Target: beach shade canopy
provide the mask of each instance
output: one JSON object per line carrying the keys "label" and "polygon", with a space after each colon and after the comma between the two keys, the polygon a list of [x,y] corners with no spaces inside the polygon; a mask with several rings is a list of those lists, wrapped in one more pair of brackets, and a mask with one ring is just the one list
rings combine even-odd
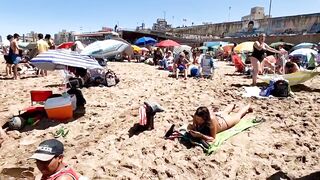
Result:
{"label": "beach shade canopy", "polygon": [[137,39],[134,44],[139,46],[148,45],[153,45],[157,43],[158,42],[154,39],[150,37],[142,37],[138,39]]}
{"label": "beach shade canopy", "polygon": [[190,53],[191,53],[191,49],[193,48],[187,45],[181,45],[179,46],[175,46],[173,50],[174,55],[175,54],[178,54],[184,51],[186,51]]}
{"label": "beach shade canopy", "polygon": [[37,47],[37,43],[35,42],[18,42],[19,49],[20,48],[24,50],[35,49]]}
{"label": "beach shade canopy", "polygon": [[94,56],[92,57],[106,58],[117,55],[121,53],[125,52],[129,55],[131,55],[133,52],[132,47],[128,44],[124,42],[116,40],[110,39],[109,40],[99,41],[97,41],[91,44],[84,48],[80,54],[83,55]]}
{"label": "beach shade canopy", "polygon": [[289,55],[294,56],[298,55],[311,56],[311,54],[315,54],[313,55],[317,56],[318,52],[312,49],[306,48],[302,48],[300,49],[294,50],[294,51],[289,54]]}
{"label": "beach shade canopy", "polygon": [[172,40],[164,40],[156,44],[157,47],[169,47],[180,46],[180,44]]}
{"label": "beach shade canopy", "polygon": [[311,43],[301,43],[297,45],[292,48],[291,51],[292,51],[303,48],[310,48],[310,49],[314,47],[315,46],[317,46],[317,44]]}
{"label": "beach shade canopy", "polygon": [[238,53],[247,52],[253,52],[253,46],[254,42],[247,41],[249,42],[244,42],[237,45],[234,49],[234,51]]}
{"label": "beach shade canopy", "polygon": [[99,65],[99,63],[95,60],[87,56],[80,55],[80,54],[75,52],[63,50],[50,50],[48,51],[40,54],[31,60],[31,64],[39,68],[40,69],[54,71],[52,70],[57,70],[66,69],[66,67],[77,67],[87,69],[103,69],[103,67]]}
{"label": "beach shade canopy", "polygon": [[301,84],[309,80],[310,80],[316,76],[320,74],[320,72],[304,70],[305,71],[299,71],[294,73],[281,75],[273,74],[258,75],[258,78],[267,83],[270,83],[271,80],[278,79],[278,78],[287,80],[288,81],[290,86],[292,86],[296,85]]}
{"label": "beach shade canopy", "polygon": [[202,50],[208,50],[208,47],[206,46],[200,46],[202,47],[198,47],[197,49]]}
{"label": "beach shade canopy", "polygon": [[288,51],[288,50],[292,49],[293,46],[294,48],[294,44],[285,42],[274,42],[276,43],[272,43],[271,42],[270,47],[277,49],[279,49],[279,46],[283,46],[284,49]]}
{"label": "beach shade canopy", "polygon": [[141,50],[141,48],[135,45],[131,45],[133,49],[133,51],[138,52],[142,51]]}

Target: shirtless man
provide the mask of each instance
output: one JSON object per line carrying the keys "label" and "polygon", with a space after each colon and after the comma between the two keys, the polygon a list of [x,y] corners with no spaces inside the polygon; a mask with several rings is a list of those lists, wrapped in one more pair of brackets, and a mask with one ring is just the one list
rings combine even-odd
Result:
{"label": "shirtless man", "polygon": [[18,46],[18,42],[20,37],[16,32],[13,37],[15,38],[11,41],[10,46],[11,50],[12,48],[12,53],[11,57],[14,65],[13,66],[14,70],[13,72],[15,81],[17,78],[18,80],[18,75],[17,68],[20,61],[22,60],[19,54],[20,48]]}

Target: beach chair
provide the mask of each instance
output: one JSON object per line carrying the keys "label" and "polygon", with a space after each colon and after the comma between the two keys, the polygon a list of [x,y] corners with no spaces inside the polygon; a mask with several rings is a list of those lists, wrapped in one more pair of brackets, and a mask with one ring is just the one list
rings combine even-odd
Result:
{"label": "beach chair", "polygon": [[214,61],[211,55],[206,54],[206,56],[205,54],[201,60],[201,64],[200,62],[201,68],[201,75],[205,77],[212,78],[212,76],[214,68]]}
{"label": "beach chair", "polygon": [[30,90],[31,100],[31,106],[28,107],[23,109],[24,110],[19,110],[19,114],[20,116],[21,112],[33,112],[37,111],[40,112],[44,112],[44,107],[43,105],[39,106],[35,106],[35,103],[39,103],[37,104],[44,103],[51,95],[52,97],[53,92],[50,90],[42,90],[44,91],[38,90],[32,90],[31,92]]}
{"label": "beach chair", "polygon": [[244,73],[245,71],[246,66],[239,56],[237,54],[233,54],[235,55],[232,55],[232,61],[236,69],[236,71],[234,72]]}

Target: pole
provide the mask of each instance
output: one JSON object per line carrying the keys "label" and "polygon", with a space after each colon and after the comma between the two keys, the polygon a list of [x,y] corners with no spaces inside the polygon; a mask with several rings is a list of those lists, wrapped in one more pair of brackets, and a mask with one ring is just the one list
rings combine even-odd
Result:
{"label": "pole", "polygon": [[228,18],[228,22],[230,22],[230,18],[231,6],[229,6],[229,11]]}
{"label": "pole", "polygon": [[269,8],[269,12],[268,23],[268,32],[266,33],[270,33],[271,27],[270,23],[271,13],[272,4],[272,0],[270,0]]}

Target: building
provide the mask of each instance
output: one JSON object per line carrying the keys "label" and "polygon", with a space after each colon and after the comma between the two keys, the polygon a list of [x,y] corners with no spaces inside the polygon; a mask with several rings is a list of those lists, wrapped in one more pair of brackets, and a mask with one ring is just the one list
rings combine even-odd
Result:
{"label": "building", "polygon": [[74,34],[75,39],[80,41],[85,44],[89,44],[98,40],[102,40],[115,38],[119,37],[119,35],[116,31],[115,33],[112,28],[104,27],[102,27],[102,29],[98,31],[93,32],[89,32]]}
{"label": "building", "polygon": [[75,41],[75,32],[71,31],[69,32],[66,30],[61,30],[63,31],[56,33],[58,34],[54,34],[54,40],[55,44],[59,45],[60,44],[66,42]]}
{"label": "building", "polygon": [[153,24],[152,30],[159,31],[163,31],[171,28],[171,24],[170,26],[165,19],[158,18],[156,23]]}
{"label": "building", "polygon": [[33,31],[29,31],[31,32],[22,35],[22,41],[25,42],[36,42],[37,40],[38,33],[37,33]]}
{"label": "building", "polygon": [[250,15],[244,16],[241,18],[241,21],[246,21],[257,20],[267,18],[270,16],[266,16],[264,11],[264,7],[253,7],[252,9],[251,7],[251,11]]}
{"label": "building", "polygon": [[3,41],[2,40],[2,36],[0,34],[0,43],[1,45]]}

